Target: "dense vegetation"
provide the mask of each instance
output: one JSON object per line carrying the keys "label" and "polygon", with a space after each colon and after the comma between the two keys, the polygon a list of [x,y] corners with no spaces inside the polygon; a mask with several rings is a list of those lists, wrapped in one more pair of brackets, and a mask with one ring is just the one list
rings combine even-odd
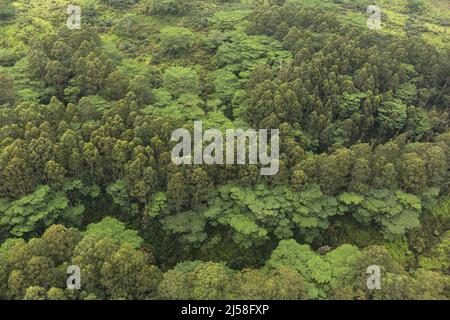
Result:
{"label": "dense vegetation", "polygon": [[[0,299],[450,299],[450,52],[448,0],[379,1],[384,26],[378,31],[366,27],[368,1],[282,0],[80,0],[75,3],[82,8],[82,28],[70,30],[66,25],[68,1],[0,0]],[[198,119],[205,128],[280,128],[280,172],[275,176],[261,176],[258,165],[177,165],[171,162],[172,131],[183,127],[191,130]],[[69,264],[81,267],[82,287],[79,291],[65,288]],[[382,268],[381,290],[368,290],[366,268],[376,264]]]}

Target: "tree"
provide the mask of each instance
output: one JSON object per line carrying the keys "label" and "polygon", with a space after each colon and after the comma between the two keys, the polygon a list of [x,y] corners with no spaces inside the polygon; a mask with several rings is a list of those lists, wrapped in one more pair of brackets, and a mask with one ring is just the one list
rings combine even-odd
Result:
{"label": "tree", "polygon": [[27,164],[25,160],[21,158],[17,157],[13,157],[5,166],[1,172],[0,172],[2,180],[0,183],[0,185],[8,197],[15,199],[19,198],[30,192],[34,189],[35,185],[35,181],[32,173],[32,169]]}
{"label": "tree", "polygon": [[307,177],[305,173],[302,169],[295,169],[292,174],[291,177],[291,187],[296,191],[302,191],[303,188],[307,180]]}
{"label": "tree", "polygon": [[99,57],[96,53],[92,52],[87,55],[87,58],[80,58],[78,62],[80,71],[78,78],[78,86],[86,90],[88,94],[94,94],[102,90],[105,84],[105,80],[110,73],[111,72],[109,63],[103,55]]}
{"label": "tree", "polygon": [[41,256],[33,256],[28,262],[23,270],[23,273],[28,284],[29,283],[44,288],[48,288],[57,285],[58,281],[57,276],[57,271],[54,267],[54,262],[50,258]]}
{"label": "tree", "polygon": [[2,215],[0,223],[8,225],[12,234],[19,236],[30,233],[39,233],[44,228],[59,220],[66,221],[80,222],[80,215],[84,212],[84,206],[71,206],[68,198],[64,193],[53,191],[49,186],[39,186],[34,192],[15,201],[11,202],[4,202],[0,201],[0,211]]}
{"label": "tree", "polygon": [[244,299],[248,299],[252,300],[257,299],[268,300],[276,300],[280,299],[287,300],[296,300],[305,299],[306,297],[303,278],[298,272],[291,268],[287,267],[282,267],[270,271],[266,270],[245,269],[235,274],[236,289],[235,296]]}
{"label": "tree", "polygon": [[394,131],[402,129],[406,125],[407,113],[406,114],[407,107],[399,100],[395,100],[393,101],[389,101],[384,103],[378,110],[379,115],[378,116],[380,122],[382,127],[383,128],[389,131]]}
{"label": "tree", "polygon": [[153,86],[150,79],[145,76],[138,75],[130,81],[129,86],[129,91],[134,93],[136,96],[136,101],[140,107],[141,106],[147,105],[154,102],[155,98],[152,92]]}
{"label": "tree", "polygon": [[46,163],[45,170],[45,174],[48,185],[56,190],[61,189],[62,185],[63,186],[66,173],[66,171],[64,167],[58,163],[52,160],[51,160]]}
{"label": "tree", "polygon": [[191,179],[192,183],[192,205],[199,205],[204,204],[208,200],[208,196],[210,188],[210,184],[207,173],[201,168],[196,168],[192,173]]}
{"label": "tree", "polygon": [[192,6],[192,2],[189,0],[155,0],[152,4],[151,9],[151,13],[155,14],[166,15],[174,15],[179,16],[187,14],[191,10]]}
{"label": "tree", "polygon": [[4,73],[0,73],[0,83],[2,83],[2,86],[0,90],[0,105],[8,103],[13,103],[14,101],[15,96],[13,87],[13,83],[9,77],[5,74]]}
{"label": "tree", "polygon": [[111,100],[119,100],[125,97],[128,92],[129,80],[125,75],[118,71],[114,71],[107,77],[105,81],[105,85],[103,91],[103,95],[107,98]]}
{"label": "tree", "polygon": [[201,263],[200,261],[189,261],[187,262],[181,262],[177,264],[174,268],[169,270],[163,274],[163,277],[158,288],[158,297],[164,299],[172,299],[170,300],[179,299],[187,300],[193,298],[193,284],[195,277],[195,272],[198,267]]}
{"label": "tree", "polygon": [[[407,275],[400,265],[395,261],[387,250],[387,249],[381,246],[370,246],[363,249],[360,256],[357,259],[355,267],[356,279],[355,284],[355,288],[359,297],[365,299],[372,299],[377,294],[373,292],[379,290],[369,290],[367,287],[367,267],[374,265],[380,267],[382,278],[390,274],[392,275],[381,284],[384,293],[389,292],[391,289],[393,294],[398,292],[390,286],[395,278]],[[384,283],[390,288],[383,288]],[[397,279],[401,281],[403,279],[399,278]]]}
{"label": "tree", "polygon": [[353,191],[359,193],[363,193],[363,194],[367,192],[369,188],[369,184],[371,177],[371,170],[369,165],[369,161],[363,158],[360,158],[355,161],[351,174],[351,179],[349,187],[349,191]]}
{"label": "tree", "polygon": [[[150,264],[151,260],[151,256],[145,252],[137,250],[132,244],[124,242],[122,245],[116,243],[122,239],[114,239],[110,236],[102,237],[97,236],[91,232],[80,241],[75,249],[71,263],[80,267],[83,278],[83,295],[88,296],[92,295],[100,299],[143,299],[152,298],[160,281],[160,272],[158,268]],[[121,232],[122,237],[128,232]]]}
{"label": "tree", "polygon": [[45,71],[45,80],[49,85],[54,87],[60,93],[67,85],[69,78],[68,69],[58,61],[50,61],[46,64]]}
{"label": "tree", "polygon": [[415,153],[407,153],[403,155],[403,156],[399,164],[399,170],[401,182],[402,186],[405,190],[410,191],[417,193],[424,189],[426,185],[426,165],[424,161]]}
{"label": "tree", "polygon": [[184,208],[188,206],[189,200],[189,190],[185,178],[183,174],[177,171],[170,179],[167,186],[167,196],[168,204],[170,208],[178,213]]}
{"label": "tree", "polygon": [[166,27],[161,30],[160,37],[161,45],[164,51],[167,53],[175,55],[176,54],[182,53],[188,50],[193,46],[194,36],[193,32],[186,28],[176,27]]}
{"label": "tree", "polygon": [[64,291],[60,288],[51,287],[47,292],[47,299],[50,300],[67,300],[67,298]]}
{"label": "tree", "polygon": [[351,171],[352,159],[352,155],[350,150],[346,149],[339,149],[333,154],[323,159],[320,165],[320,184],[325,192],[334,193],[338,192],[342,190],[346,187],[348,183],[348,179]]}
{"label": "tree", "polygon": [[10,0],[0,0],[0,19],[8,19],[12,17],[14,15],[15,11],[12,5],[12,1]]}
{"label": "tree", "polygon": [[104,286],[106,295],[111,299],[141,299],[150,298],[154,296],[160,281],[161,275],[159,269],[155,266],[149,264],[148,256],[143,252],[135,250],[131,245],[125,244],[120,247],[101,267],[101,276],[100,283]]}
{"label": "tree", "polygon": [[124,9],[129,7],[138,1],[134,0],[102,0],[102,2],[105,2],[110,6],[117,9]]}
{"label": "tree", "polygon": [[174,97],[178,98],[183,94],[188,93],[199,94],[199,81],[198,76],[196,71],[190,68],[175,66],[176,67],[171,67],[166,70],[163,77],[163,85]]}
{"label": "tree", "polygon": [[423,0],[408,0],[407,5],[407,6],[412,12],[417,13],[421,12],[424,8],[425,6],[425,4]]}
{"label": "tree", "polygon": [[31,286],[26,289],[25,296],[22,298],[25,300],[46,300],[46,292],[44,288],[39,286]]}
{"label": "tree", "polygon": [[355,246],[344,244],[333,250],[326,253],[325,258],[330,264],[332,272],[332,278],[330,282],[329,292],[327,294],[328,297],[333,297],[340,298],[344,297],[347,299],[354,299],[354,284],[357,276],[356,267],[357,262],[361,255],[360,250]]}
{"label": "tree", "polygon": [[312,251],[308,245],[301,245],[292,239],[290,240],[282,240],[272,254],[266,264],[269,268],[290,267],[299,272],[303,277],[305,279],[306,291],[308,298],[313,299],[321,297],[325,297],[325,292],[320,287],[320,285],[328,283],[331,279],[332,274],[329,263],[322,260],[317,254]]}
{"label": "tree", "polygon": [[425,158],[427,177],[428,185],[436,187],[441,187],[444,180],[445,180],[449,166],[446,160],[446,157],[443,150],[437,146],[433,146],[426,149]]}
{"label": "tree", "polygon": [[200,300],[214,300],[227,299],[229,296],[230,288],[232,285],[231,280],[233,275],[233,271],[222,264],[211,262],[206,262],[199,266],[199,267],[196,271],[193,292],[193,298]]}
{"label": "tree", "polygon": [[72,256],[74,252],[75,247],[82,238],[81,233],[77,229],[73,228],[67,228],[62,225],[52,225],[45,231],[41,238],[45,241],[46,253],[47,256],[51,257],[54,262],[58,264],[61,264],[66,261],[69,261]]}
{"label": "tree", "polygon": [[84,237],[92,237],[98,240],[107,238],[115,244],[120,245],[127,244],[131,246],[136,249],[140,248],[144,240],[139,236],[137,232],[133,230],[129,230],[125,228],[125,224],[111,217],[104,217],[99,223],[91,224],[88,226],[84,234]]}
{"label": "tree", "polygon": [[37,78],[41,80],[44,80],[45,75],[46,71],[46,66],[49,61],[49,59],[45,52],[41,50],[35,49],[37,50],[31,50],[28,57],[28,67],[29,71],[34,78]]}
{"label": "tree", "polygon": [[415,293],[413,298],[423,300],[448,300],[449,296],[448,292],[450,287],[450,278],[449,276],[439,272],[419,268],[415,271],[414,278],[415,286],[414,291]]}

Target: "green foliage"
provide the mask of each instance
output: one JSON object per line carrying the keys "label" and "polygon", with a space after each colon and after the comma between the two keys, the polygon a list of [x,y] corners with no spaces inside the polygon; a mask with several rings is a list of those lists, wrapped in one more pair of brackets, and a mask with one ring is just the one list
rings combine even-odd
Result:
{"label": "green foliage", "polygon": [[114,243],[118,245],[128,244],[137,249],[142,245],[143,239],[139,237],[137,232],[133,230],[126,230],[124,223],[121,222],[111,217],[105,217],[99,223],[91,224],[89,225],[84,233],[84,237],[91,237],[97,240],[105,239],[106,238]]}
{"label": "green foliage", "polygon": [[383,127],[389,130],[398,130],[403,128],[406,122],[406,105],[403,104],[398,100],[384,103],[382,107],[378,109],[379,113],[379,121]]}
{"label": "green foliage", "polygon": [[[0,0],[0,235],[0,299],[61,300],[138,299],[449,299],[449,203],[450,173],[448,13],[443,1],[419,1],[383,2],[383,29],[367,33],[367,0],[350,1],[286,0],[90,0],[82,1],[82,28],[74,31],[65,27],[66,15],[54,1]],[[212,165],[176,166],[171,160],[172,132],[179,128],[192,129],[192,122],[202,120],[204,129],[280,129],[280,170],[276,176],[260,176],[259,165]],[[82,290],[66,290],[66,270],[68,265],[81,266]],[[381,290],[368,290],[366,283],[368,265],[379,265],[382,270]]]}
{"label": "green foliage", "polygon": [[84,212],[84,205],[75,206],[71,206],[69,200],[65,194],[61,192],[56,192],[47,186],[39,186],[35,192],[29,195],[25,196],[18,200],[11,202],[3,200],[0,202],[1,224],[9,226],[11,235],[22,236],[30,233],[34,233],[45,228],[58,221],[64,221],[76,223],[80,222],[82,213]]}
{"label": "green foliage", "polygon": [[2,83],[2,87],[0,93],[0,105],[8,103],[12,103],[14,100],[14,93],[13,84],[11,80],[6,74],[0,73],[0,83]]}
{"label": "green foliage", "polygon": [[174,66],[167,69],[164,74],[163,79],[163,86],[176,98],[180,97],[183,93],[190,93],[197,94],[199,90],[199,81],[198,76],[196,71],[192,69],[178,66]]}
{"label": "green foliage", "polygon": [[226,299],[230,297],[232,284],[231,282],[234,271],[219,263],[209,262],[204,263],[196,261],[194,262],[184,262],[179,264],[172,270],[165,273],[158,290],[159,295],[164,299],[210,299],[215,300],[222,299]]}
{"label": "green foliage", "polygon": [[222,11],[214,13],[213,17],[209,18],[209,19],[213,26],[222,31],[235,29],[240,22],[250,15],[251,12],[247,10],[236,10],[234,11]]}
{"label": "green foliage", "polygon": [[265,36],[250,36],[238,31],[230,32],[230,40],[221,45],[217,51],[217,60],[220,66],[223,67],[227,66],[229,70],[238,74],[242,77],[248,76],[248,72],[256,66],[260,64],[277,64],[292,57],[290,53],[282,49],[281,44],[277,41]]}
{"label": "green foliage", "polygon": [[0,17],[2,20],[5,19],[10,19],[15,13],[15,11],[12,5],[12,1],[10,0],[0,0]]}
{"label": "green foliage", "polygon": [[440,237],[440,241],[431,249],[429,254],[424,256],[420,257],[419,261],[419,265],[424,268],[432,270],[441,270],[444,272],[449,269],[450,245],[450,232],[448,231]]}
{"label": "green foliage", "polygon": [[123,9],[127,8],[138,1],[134,0],[102,0],[102,2],[104,2],[110,6],[117,9]]}
{"label": "green foliage", "polygon": [[206,239],[207,235],[204,231],[206,222],[204,217],[196,212],[190,211],[188,212],[183,212],[167,216],[161,219],[161,223],[164,230],[171,234],[175,235],[179,235],[179,239],[183,242],[194,245],[201,243]]}
{"label": "green foliage", "polygon": [[179,16],[187,14],[192,8],[192,0],[152,0],[151,12],[155,14],[166,15],[174,15]]}
{"label": "green foliage", "polygon": [[345,119],[351,117],[354,113],[358,113],[362,105],[363,99],[367,98],[367,94],[362,92],[356,93],[350,93],[344,92],[342,95],[343,102],[339,105],[339,114],[341,118]]}
{"label": "green foliage", "polygon": [[423,10],[425,6],[425,4],[423,0],[408,0],[407,2],[407,6],[411,11],[415,13],[419,12]]}
{"label": "green foliage", "polygon": [[215,74],[215,78],[213,82],[214,87],[219,99],[224,103],[227,104],[231,103],[233,99],[239,92],[242,87],[242,81],[232,72],[225,69],[219,69]]}
{"label": "green foliage", "polygon": [[390,190],[371,190],[368,195],[354,211],[353,216],[360,221],[367,223],[372,220],[378,222],[382,226],[384,235],[389,238],[404,234],[407,230],[416,228],[420,226],[419,216],[422,208],[421,199],[413,195],[405,193],[399,190],[394,192]]}
{"label": "green foliage", "polygon": [[159,192],[154,195],[154,196],[150,203],[147,207],[146,210],[146,214],[151,217],[153,218],[165,213],[165,212],[167,208],[167,197],[165,193],[163,192]]}
{"label": "green foliage", "polygon": [[308,245],[300,245],[293,239],[280,241],[279,245],[273,252],[266,264],[267,268],[275,268],[283,266],[290,266],[299,272],[305,280],[307,285],[307,295],[309,299],[325,298],[327,292],[337,291],[347,286],[352,286],[356,275],[354,270],[357,261],[361,255],[360,251],[357,248],[350,245],[344,245],[332,251],[328,252],[325,256],[321,256],[311,250]]}
{"label": "green foliage", "polygon": [[194,33],[188,29],[179,27],[166,27],[161,30],[160,36],[161,45],[165,53],[172,54],[179,54],[185,52],[190,49],[193,45],[194,39]]}

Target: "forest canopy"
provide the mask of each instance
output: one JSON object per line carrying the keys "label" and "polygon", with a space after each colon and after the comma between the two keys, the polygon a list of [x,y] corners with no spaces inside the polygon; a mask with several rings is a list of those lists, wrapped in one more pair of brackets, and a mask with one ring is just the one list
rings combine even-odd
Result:
{"label": "forest canopy", "polygon": [[[378,1],[382,13],[380,30],[368,29],[370,1],[294,0],[77,0],[81,13],[80,28],[68,28],[68,1],[0,0],[0,299],[39,300],[152,299],[445,299],[450,299],[450,52],[448,0]],[[172,132],[181,127],[193,133],[194,121],[202,121],[204,129],[279,129],[279,173],[262,177],[259,164],[177,165],[171,160]],[[367,288],[367,267],[375,265],[381,268],[381,289]],[[82,279],[80,289],[67,287],[68,266],[78,266]]]}

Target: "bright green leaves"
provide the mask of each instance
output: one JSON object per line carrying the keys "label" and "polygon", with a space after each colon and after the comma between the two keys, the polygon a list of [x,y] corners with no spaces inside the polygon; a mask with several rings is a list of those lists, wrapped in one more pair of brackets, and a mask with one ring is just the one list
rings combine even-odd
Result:
{"label": "bright green leaves", "polygon": [[8,202],[3,199],[0,203],[0,211],[1,215],[0,222],[3,225],[7,225],[10,229],[12,235],[21,236],[28,233],[32,233],[49,226],[57,221],[67,219],[70,221],[75,221],[80,219],[85,207],[81,205],[76,207],[72,207],[66,195],[61,192],[56,192],[47,186],[39,186],[35,192],[12,202]]}
{"label": "bright green leaves", "polygon": [[418,91],[416,85],[412,83],[404,83],[397,88],[396,92],[396,96],[408,105],[414,104],[417,99]]}
{"label": "bright green leaves", "polygon": [[198,73],[196,69],[188,67],[172,66],[165,70],[161,87],[152,91],[155,102],[144,110],[144,113],[150,113],[157,114],[163,117],[169,117],[177,119],[182,119],[187,122],[191,121],[198,120],[205,116],[204,107],[204,101],[199,97],[200,89],[200,81]]}
{"label": "bright green leaves", "polygon": [[214,86],[219,99],[225,103],[231,103],[238,90],[242,90],[243,85],[243,81],[237,76],[232,72],[224,68],[225,69],[220,69],[215,72],[215,77],[213,81]]}
{"label": "bright green leaves", "polygon": [[129,212],[131,209],[130,196],[127,184],[124,180],[117,180],[117,181],[109,185],[106,190],[108,195],[110,195],[114,204],[118,205],[124,212]]}
{"label": "bright green leaves", "polygon": [[305,280],[306,284],[306,291],[309,299],[325,298],[328,292],[336,290],[345,286],[352,286],[356,276],[355,269],[355,265],[361,253],[357,247],[349,245],[343,245],[333,250],[322,256],[311,250],[309,246],[298,244],[294,239],[282,240],[272,254],[266,265],[269,269],[284,267],[290,267],[299,272]]}
{"label": "bright green leaves", "polygon": [[263,36],[250,36],[240,31],[231,31],[224,33],[229,37],[229,41],[224,42],[218,47],[216,55],[218,64],[220,68],[215,72],[213,82],[217,94],[224,105],[229,105],[233,101],[233,106],[238,107],[243,95],[244,86],[250,76],[253,69],[262,64],[273,65],[277,65],[291,58],[291,53],[282,49],[281,43],[269,37]]}
{"label": "bright green leaves", "polygon": [[420,226],[419,216],[422,210],[421,199],[414,195],[405,193],[399,190],[395,191],[384,189],[377,190],[372,189],[360,204],[353,212],[353,216],[358,220],[365,223],[369,223],[373,221],[380,223],[384,235],[388,238],[404,234],[407,230],[416,228]]}
{"label": "bright green leaves", "polygon": [[337,214],[342,214],[344,207],[340,206],[336,198],[329,196],[323,194],[318,185],[312,185],[307,189],[297,194],[292,194],[294,213],[293,211],[292,221],[297,223],[300,228],[311,229],[321,228],[323,229],[328,227],[328,218]]}
{"label": "bright green leaves", "polygon": [[207,238],[207,234],[205,232],[205,226],[206,222],[204,217],[200,214],[196,212],[192,211],[188,211],[166,216],[160,220],[164,230],[170,234],[174,234],[179,236],[181,241],[185,243],[194,244],[198,244],[203,242]]}
{"label": "bright green leaves", "polygon": [[167,198],[166,193],[162,192],[158,192],[153,196],[152,200],[149,205],[146,206],[146,213],[149,217],[153,218],[161,214],[164,214],[167,208]]}
{"label": "bright green leaves", "polygon": [[255,244],[259,244],[258,242],[268,239],[267,236],[267,230],[258,226],[257,224],[248,217],[243,215],[235,214],[221,219],[224,224],[229,225],[234,232],[234,240],[240,245],[245,248],[247,248]]}
{"label": "bright green leaves", "polygon": [[[277,189],[272,192],[263,185],[258,185],[255,189],[247,188],[243,188],[232,185],[226,185],[219,188],[219,195],[213,200],[212,205],[209,209],[205,211],[205,216],[209,218],[212,224],[220,224],[224,226],[228,226],[233,232],[233,239],[239,245],[247,248],[251,246],[260,244],[269,239],[268,237],[273,228],[277,226],[278,222],[286,213],[286,209],[289,204],[285,199],[281,198],[283,190]],[[284,218],[283,225],[284,231],[280,228],[277,233],[278,235],[291,234]]]}
{"label": "bright green leaves", "polygon": [[292,55],[288,52],[283,50],[281,44],[277,41],[265,36],[249,36],[240,32],[231,32],[231,41],[225,43],[219,47],[217,54],[218,62],[220,66],[228,66],[230,70],[236,71],[243,70],[250,70],[258,64],[270,64],[279,63],[283,60],[289,59]]}
{"label": "bright green leaves", "polygon": [[309,269],[310,273],[312,279],[319,284],[324,284],[330,282],[332,274],[330,266],[327,262],[323,261],[319,256],[314,256],[313,258],[306,262],[307,268]]}
{"label": "bright green leaves", "polygon": [[362,105],[363,99],[367,98],[367,94],[363,92],[353,93],[344,92],[342,95],[342,102],[339,106],[339,115],[341,119],[346,119],[350,117],[355,113],[359,112],[360,109]]}
{"label": "bright green leaves", "polygon": [[299,245],[296,241],[291,239],[292,240],[282,240],[272,254],[266,265],[270,269],[283,267],[284,266],[292,267],[302,275],[306,283],[306,290],[307,294],[310,299],[314,299],[325,296],[325,292],[318,287],[318,283],[324,283],[328,282],[331,276],[330,266],[319,257],[316,253],[312,251],[308,245]]}
{"label": "bright green leaves", "polygon": [[407,114],[406,112],[407,106],[399,100],[389,101],[384,103],[378,110],[378,119],[383,127],[389,130],[400,130],[405,126],[406,122]]}
{"label": "bright green leaves", "polygon": [[147,207],[147,212],[151,217],[159,219],[164,229],[171,234],[178,234],[182,242],[195,243],[203,242],[214,234],[206,231],[208,226],[215,228],[214,232],[228,230],[235,244],[243,249],[261,245],[273,239],[289,239],[295,234],[299,235],[303,242],[312,243],[319,235],[319,231],[326,229],[330,226],[330,217],[347,214],[352,216],[359,222],[369,226],[376,222],[385,238],[392,239],[420,226],[419,216],[422,212],[422,200],[418,197],[400,190],[380,189],[372,189],[366,194],[359,194],[346,192],[335,196],[325,195],[317,184],[307,185],[302,192],[297,192],[285,186],[269,187],[263,184],[259,184],[252,188],[239,186],[232,184],[219,186],[217,194],[210,199],[208,207],[200,212],[187,211],[168,215],[164,194],[157,195]]}
{"label": "bright green leaves", "polygon": [[339,196],[339,200],[345,204],[346,205],[359,205],[364,199],[363,197],[355,193],[351,193],[345,192]]}
{"label": "bright green leaves", "polygon": [[125,224],[111,217],[105,217],[99,223],[91,224],[89,225],[84,233],[84,237],[92,237],[98,240],[107,238],[116,244],[120,245],[124,244],[128,244],[132,246],[137,249],[142,245],[143,239],[138,235],[137,231],[125,229]]}
{"label": "bright green leaves", "polygon": [[330,292],[337,292],[346,291],[342,289],[348,287],[351,288],[354,284],[354,280],[357,275],[355,268],[356,263],[361,254],[360,250],[355,246],[347,244],[344,244],[329,252],[325,255],[324,260],[329,263],[332,275],[328,283],[328,288]]}

